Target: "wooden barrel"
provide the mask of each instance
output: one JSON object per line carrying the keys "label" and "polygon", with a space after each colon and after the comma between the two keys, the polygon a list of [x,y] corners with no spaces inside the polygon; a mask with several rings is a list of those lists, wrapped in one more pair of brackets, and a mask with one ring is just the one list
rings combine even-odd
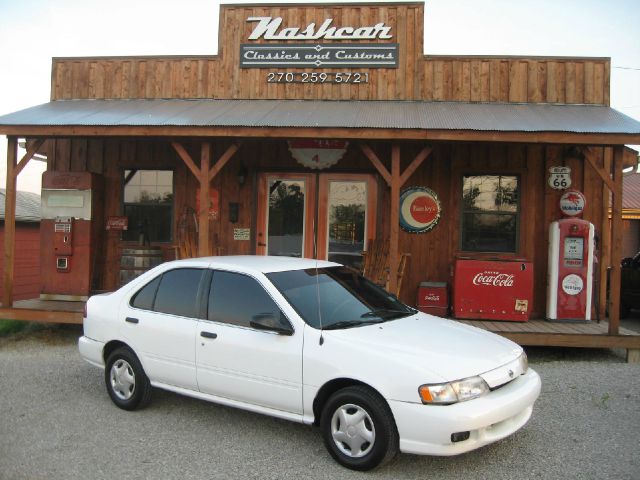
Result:
{"label": "wooden barrel", "polygon": [[146,271],[158,265],[163,262],[163,254],[162,249],[156,248],[151,248],[140,247],[136,248],[126,248],[122,250],[120,266],[120,285],[122,286],[140,275]]}

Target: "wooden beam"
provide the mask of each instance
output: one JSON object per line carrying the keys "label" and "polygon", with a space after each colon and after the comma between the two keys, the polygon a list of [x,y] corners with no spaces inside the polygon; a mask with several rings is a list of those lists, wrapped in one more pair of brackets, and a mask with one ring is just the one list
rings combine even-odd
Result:
{"label": "wooden beam", "polygon": [[[609,204],[608,200],[610,193],[608,186],[602,185],[602,200],[600,247],[600,251],[599,264],[600,268],[599,283],[599,319],[605,319],[608,299],[608,268],[611,263],[611,224],[609,218]],[[613,151],[612,147],[604,147],[603,158],[603,165],[606,172],[610,172],[612,167],[613,157]]]}
{"label": "wooden beam", "polygon": [[614,185],[613,198],[611,240],[611,260],[609,306],[609,335],[615,335],[618,333],[619,325],[620,291],[621,287],[621,260],[623,227],[622,220],[623,164],[624,145],[614,146],[613,159],[613,179]]}
{"label": "wooden beam", "polygon": [[14,270],[15,248],[15,235],[16,227],[15,223],[16,207],[16,193],[17,177],[16,170],[17,150],[18,146],[17,137],[12,136],[8,137],[7,158],[6,185],[4,229],[4,265],[3,294],[2,301],[3,307],[7,308],[13,306],[13,290]]}
{"label": "wooden beam", "polygon": [[25,154],[22,158],[18,163],[16,167],[15,175],[17,177],[28,163],[38,151],[46,139],[37,139],[27,150]]}
{"label": "wooden beam", "polygon": [[211,146],[210,142],[203,142],[201,146],[201,152],[200,171],[198,177],[200,184],[200,206],[198,218],[199,218],[198,243],[198,255],[202,257],[211,255],[211,249],[209,243],[209,213],[210,191],[210,168]]}
{"label": "wooden beam", "polygon": [[214,165],[212,169],[210,170],[209,175],[209,181],[213,180],[213,179],[220,171],[237,151],[241,147],[240,143],[235,143],[230,146],[227,149]]}
{"label": "wooden beam", "polygon": [[361,149],[365,155],[371,162],[388,185],[391,186],[391,175],[389,172],[379,159],[373,150],[366,144],[360,144]]}
{"label": "wooden beam", "polygon": [[389,291],[395,294],[397,290],[397,276],[399,261],[399,222],[400,178],[400,146],[397,144],[392,144],[392,156],[391,161],[392,165],[391,176],[390,221],[389,268]]}
{"label": "wooden beam", "polygon": [[200,178],[200,171],[191,157],[184,147],[178,142],[172,141],[171,144],[173,148],[189,169],[196,178]]}
{"label": "wooden beam", "polygon": [[67,137],[80,136],[84,137],[101,136],[137,137],[142,136],[165,137],[190,137],[307,138],[367,140],[391,140],[452,141],[563,144],[602,146],[624,144],[640,144],[640,134],[599,133],[543,132],[510,132],[492,131],[403,129],[389,128],[304,127],[258,127],[199,126],[41,126],[0,126],[0,134],[28,137],[51,137],[56,136]]}
{"label": "wooden beam", "polygon": [[598,174],[612,193],[615,187],[613,181],[609,175],[607,174],[605,170],[598,167],[595,162],[591,155],[590,156],[588,152],[585,157],[591,166]]}
{"label": "wooden beam", "polygon": [[432,152],[432,148],[425,146],[414,159],[411,163],[405,170],[401,176],[400,181],[400,186],[404,185],[411,176],[415,171]]}

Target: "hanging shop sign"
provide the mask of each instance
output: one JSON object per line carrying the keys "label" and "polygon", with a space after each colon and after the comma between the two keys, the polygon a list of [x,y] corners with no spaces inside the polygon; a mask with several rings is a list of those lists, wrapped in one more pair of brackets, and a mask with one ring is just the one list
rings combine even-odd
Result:
{"label": "hanging shop sign", "polygon": [[440,219],[442,210],[440,201],[436,193],[430,189],[425,187],[409,187],[403,191],[400,197],[400,225],[402,229],[410,233],[423,233],[429,231],[435,227]]}
{"label": "hanging shop sign", "polygon": [[337,163],[344,155],[348,145],[348,141],[338,140],[299,139],[301,140],[292,140],[288,142],[290,152],[295,160],[302,165],[308,168],[319,170],[327,168]]}
{"label": "hanging shop sign", "polygon": [[571,185],[571,171],[570,167],[560,166],[549,167],[549,174],[548,183],[551,188],[559,190],[563,190],[569,188]]}
{"label": "hanging shop sign", "polygon": [[586,204],[586,198],[583,193],[577,190],[569,190],[561,196],[559,204],[561,212],[566,216],[572,217],[579,216],[582,214]]}
{"label": "hanging shop sign", "polygon": [[[249,43],[240,45],[240,68],[359,68],[398,68],[398,43],[322,43],[323,40],[335,41],[356,40],[387,40],[393,38],[390,33],[391,28],[382,22],[372,26],[353,27],[349,26],[334,27],[332,18],[327,19],[317,28],[315,23],[310,23],[305,27],[295,27],[281,28],[283,19],[279,17],[248,17],[247,22],[258,22],[248,37],[249,41],[264,40],[288,42],[264,44]],[[345,80],[343,75],[335,76],[328,74],[323,77],[297,76],[292,73],[287,77],[272,79],[272,83],[361,83]],[[318,41],[314,43],[288,43],[309,40]]]}

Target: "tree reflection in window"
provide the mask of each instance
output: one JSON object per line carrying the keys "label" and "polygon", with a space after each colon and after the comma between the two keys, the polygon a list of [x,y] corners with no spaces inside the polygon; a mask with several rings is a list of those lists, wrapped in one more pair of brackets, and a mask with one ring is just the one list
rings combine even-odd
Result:
{"label": "tree reflection in window", "polygon": [[463,201],[461,237],[461,248],[465,251],[508,252],[516,252],[519,220],[519,181],[518,176],[496,175],[463,176]]}

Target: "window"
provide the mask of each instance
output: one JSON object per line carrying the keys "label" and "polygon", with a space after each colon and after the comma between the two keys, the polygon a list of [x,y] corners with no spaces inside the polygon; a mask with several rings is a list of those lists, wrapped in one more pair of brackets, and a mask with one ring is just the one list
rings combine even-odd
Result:
{"label": "window", "polygon": [[145,310],[152,310],[155,297],[158,285],[159,285],[161,276],[158,276],[139,291],[135,294],[130,303],[133,307]]}
{"label": "window", "polygon": [[198,291],[204,270],[185,268],[167,271],[163,274],[155,298],[154,311],[175,315],[193,318],[199,317],[199,310]]}
{"label": "window", "polygon": [[517,246],[519,219],[519,181],[518,176],[496,175],[463,176],[462,205],[461,248],[465,251],[492,252],[517,252]]}
{"label": "window", "polygon": [[215,271],[213,277],[209,298],[209,308],[208,318],[213,321],[246,327],[250,327],[250,323],[253,317],[259,315],[273,315],[275,319],[279,319],[283,322],[286,322],[281,315],[279,308],[258,282],[254,279],[248,276],[231,272]]}
{"label": "window", "polygon": [[156,242],[171,242],[172,224],[173,186],[173,172],[168,170],[124,170],[124,215],[128,217],[128,230],[123,231],[123,239],[131,241],[141,240],[145,243]]}

